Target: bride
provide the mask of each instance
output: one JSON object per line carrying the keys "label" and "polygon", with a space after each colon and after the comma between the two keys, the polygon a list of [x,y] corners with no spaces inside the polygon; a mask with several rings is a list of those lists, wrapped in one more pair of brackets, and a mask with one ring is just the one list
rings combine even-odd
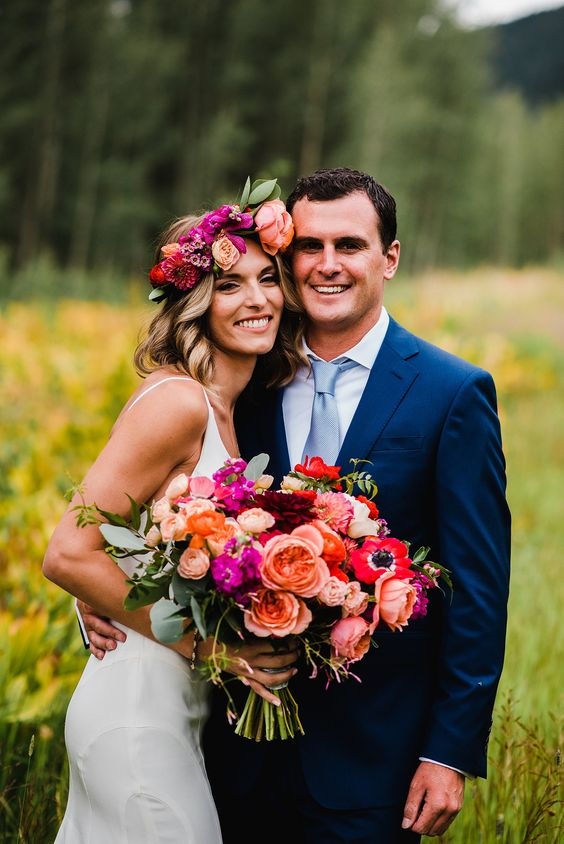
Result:
{"label": "bride", "polygon": [[[252,377],[257,361],[272,385],[290,381],[300,363],[290,310],[298,311],[279,253],[290,244],[294,228],[281,200],[268,198],[249,209],[226,204],[203,216],[181,217],[162,236],[158,263],[151,269],[152,299],[164,302],[135,353],[135,367],[144,380],[119,414],[109,438],[52,535],[42,567],[45,576],[117,624],[124,633],[124,643],[104,657],[94,649],[68,707],[64,734],[70,763],[69,800],[55,844],[85,844],[92,841],[116,844],[219,844],[222,837],[201,754],[200,735],[208,713],[208,683],[190,668],[197,656],[205,656],[210,643],[197,643],[190,632],[174,645],[163,645],[152,637],[148,606],[132,612],[122,609],[127,587],[127,560],[117,566],[106,553],[98,526],[77,527],[75,506],[83,502],[130,517],[129,495],[137,502],[150,503],[162,496],[172,478],[180,473],[210,475],[229,457],[239,456],[233,420],[235,402]],[[295,654],[264,654],[264,643],[230,650],[230,669],[266,699],[276,703],[271,674],[258,668],[249,674],[259,652],[261,667],[278,670],[277,683],[293,676]]]}

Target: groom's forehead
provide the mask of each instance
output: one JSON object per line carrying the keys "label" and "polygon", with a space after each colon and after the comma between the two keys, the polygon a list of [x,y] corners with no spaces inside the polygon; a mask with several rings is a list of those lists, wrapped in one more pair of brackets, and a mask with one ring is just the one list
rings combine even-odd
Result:
{"label": "groom's forehead", "polygon": [[292,212],[296,240],[307,238],[326,240],[338,240],[349,237],[361,236],[368,237],[378,234],[379,219],[376,210],[368,197],[364,193],[357,192],[349,195],[330,200],[314,201],[302,199],[295,203]]}

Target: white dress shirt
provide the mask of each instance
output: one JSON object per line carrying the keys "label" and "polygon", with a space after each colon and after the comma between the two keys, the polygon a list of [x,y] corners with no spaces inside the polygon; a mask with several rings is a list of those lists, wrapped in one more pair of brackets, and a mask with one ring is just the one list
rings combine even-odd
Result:
{"label": "white dress shirt", "polygon": [[[349,427],[360,400],[388,327],[390,317],[383,307],[378,322],[366,333],[359,343],[335,359],[345,356],[355,361],[359,365],[341,373],[337,380],[335,391],[339,420],[340,446]],[[309,432],[315,391],[313,373],[304,366],[298,370],[294,379],[284,390],[283,399],[283,416],[291,466],[301,462],[304,446]],[[304,353],[317,357],[309,348],[304,340]],[[349,471],[346,466],[343,471]]]}

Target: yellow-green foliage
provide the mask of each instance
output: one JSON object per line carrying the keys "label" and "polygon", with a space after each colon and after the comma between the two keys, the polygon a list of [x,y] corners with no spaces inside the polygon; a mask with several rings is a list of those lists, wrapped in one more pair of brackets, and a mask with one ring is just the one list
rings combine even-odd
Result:
{"label": "yellow-green foliage", "polygon": [[[123,403],[138,382],[131,361],[138,334],[152,312],[151,306],[133,302],[125,307],[63,300],[50,307],[12,303],[0,316],[0,578],[0,806],[7,807],[0,841],[15,841],[14,787],[25,811],[23,823],[33,844],[51,841],[66,798],[62,722],[65,706],[86,658],[76,627],[71,598],[41,577],[41,560],[50,534],[66,505],[63,494],[81,478],[104,442]],[[389,282],[386,303],[392,315],[422,336],[489,369],[497,382],[514,525],[512,585],[506,666],[502,680],[490,750],[490,779],[471,785],[463,813],[443,840],[458,844],[559,840],[558,770],[554,760],[560,741],[561,682],[563,658],[561,616],[564,595],[560,556],[564,541],[562,469],[564,458],[564,286],[559,275],[534,270],[517,273],[484,271],[458,276],[438,275]],[[29,772],[28,746],[33,733],[38,739]]]}

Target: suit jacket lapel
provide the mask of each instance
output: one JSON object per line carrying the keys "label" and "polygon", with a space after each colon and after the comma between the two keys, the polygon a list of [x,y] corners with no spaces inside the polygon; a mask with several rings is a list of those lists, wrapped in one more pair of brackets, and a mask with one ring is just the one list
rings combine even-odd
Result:
{"label": "suit jacket lapel", "polygon": [[363,458],[370,452],[385,426],[399,405],[417,377],[418,371],[412,359],[418,354],[417,342],[414,336],[398,325],[391,317],[390,324],[358,406],[343,442],[337,461],[344,473],[351,469],[349,462],[352,458]]}

